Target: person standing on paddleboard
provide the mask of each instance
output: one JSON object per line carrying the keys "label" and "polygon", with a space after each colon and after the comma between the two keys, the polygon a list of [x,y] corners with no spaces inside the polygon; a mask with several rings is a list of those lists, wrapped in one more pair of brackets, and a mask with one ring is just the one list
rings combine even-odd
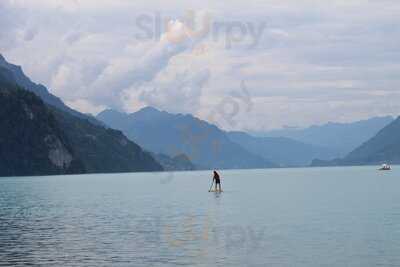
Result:
{"label": "person standing on paddleboard", "polygon": [[219,186],[219,192],[222,192],[221,185],[220,176],[214,169],[213,174],[214,174],[213,178],[213,181],[215,181],[215,189],[216,193],[218,191],[217,186]]}

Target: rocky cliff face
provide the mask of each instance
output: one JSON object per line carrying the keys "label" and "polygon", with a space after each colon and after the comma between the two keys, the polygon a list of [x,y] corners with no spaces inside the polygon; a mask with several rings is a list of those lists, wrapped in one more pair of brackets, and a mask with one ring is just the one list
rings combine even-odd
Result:
{"label": "rocky cliff face", "polygon": [[53,135],[47,135],[44,140],[49,149],[49,154],[48,156],[51,162],[56,166],[60,168],[69,168],[70,165],[73,159],[73,157],[68,149],[63,145],[61,141],[57,136]]}
{"label": "rocky cliff face", "polygon": [[0,84],[0,176],[36,175],[47,174],[47,175],[77,173],[86,172],[83,163],[76,156],[66,137],[60,128],[55,118],[39,98],[32,93],[15,88],[7,88]]}

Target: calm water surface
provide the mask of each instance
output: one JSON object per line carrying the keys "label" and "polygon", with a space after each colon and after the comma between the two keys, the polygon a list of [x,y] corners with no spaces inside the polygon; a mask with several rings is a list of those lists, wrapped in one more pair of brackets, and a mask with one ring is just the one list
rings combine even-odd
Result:
{"label": "calm water surface", "polygon": [[328,168],[222,171],[223,194],[208,193],[211,180],[211,172],[193,172],[145,174],[118,174],[44,177],[0,178],[0,266],[44,265],[63,266],[277,266],[400,266],[400,166],[391,172],[379,172],[373,167],[353,167],[349,168]]}

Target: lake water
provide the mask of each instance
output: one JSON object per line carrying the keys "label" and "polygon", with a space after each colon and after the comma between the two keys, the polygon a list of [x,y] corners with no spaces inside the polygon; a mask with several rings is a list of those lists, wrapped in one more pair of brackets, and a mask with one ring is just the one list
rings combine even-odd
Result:
{"label": "lake water", "polygon": [[148,173],[10,178],[0,178],[0,265],[104,266],[323,266],[400,266],[400,170],[400,166],[389,172],[379,172],[373,167],[350,167],[346,168],[319,168],[221,171],[224,193],[209,193],[212,172]]}

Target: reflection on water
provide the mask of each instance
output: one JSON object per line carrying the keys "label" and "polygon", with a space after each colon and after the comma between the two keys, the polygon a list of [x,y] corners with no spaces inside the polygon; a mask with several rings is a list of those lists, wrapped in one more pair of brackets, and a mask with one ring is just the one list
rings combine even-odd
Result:
{"label": "reflection on water", "polygon": [[293,169],[236,171],[223,171],[224,193],[207,192],[211,178],[209,172],[187,172],[175,173],[169,183],[162,183],[165,174],[130,174],[8,178],[0,178],[0,265],[136,266],[322,266],[344,266],[400,265],[400,215],[399,172],[381,173],[369,167],[359,168]]}

